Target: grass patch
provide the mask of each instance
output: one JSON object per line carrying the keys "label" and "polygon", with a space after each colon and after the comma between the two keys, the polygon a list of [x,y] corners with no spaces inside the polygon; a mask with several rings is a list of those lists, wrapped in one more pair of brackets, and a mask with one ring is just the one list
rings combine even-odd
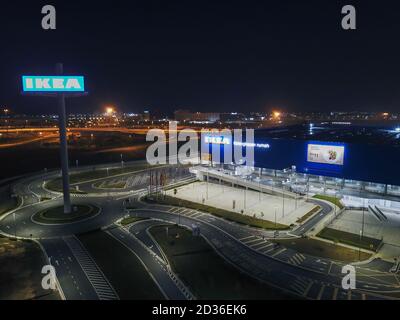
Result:
{"label": "grass patch", "polygon": [[246,225],[270,230],[285,230],[289,229],[289,226],[261,219],[256,218],[242,214],[222,209],[217,208],[210,206],[176,198],[168,195],[155,198],[146,197],[145,200],[149,202],[158,203],[176,206],[180,206],[197,210],[209,213],[222,218],[235,222]]}
{"label": "grass patch", "polygon": [[107,180],[105,184],[104,181],[99,181],[97,182],[96,182],[92,185],[96,188],[103,189],[124,189],[126,185],[126,181],[119,181],[115,183],[112,183],[108,181]]}
{"label": "grass patch", "polygon": [[370,254],[363,252],[360,253],[359,250],[355,249],[348,248],[316,239],[300,238],[299,239],[281,240],[274,240],[274,242],[279,243],[286,247],[297,251],[303,253],[318,257],[332,259],[338,261],[342,261],[347,263],[354,262],[358,261],[359,259],[366,260],[372,256]]}
{"label": "grass patch", "polygon": [[321,208],[320,206],[316,206],[303,216],[297,219],[296,222],[298,223],[302,223],[313,216],[313,215],[317,213]]}
{"label": "grass patch", "polygon": [[150,232],[164,251],[174,271],[185,284],[198,299],[208,299],[212,300],[217,299],[225,300],[230,299],[262,299],[266,300],[281,299],[290,299],[292,297],[281,292],[277,289],[262,283],[240,272],[218,255],[206,241],[201,237],[195,237],[189,230],[176,226],[168,225],[168,237],[166,231],[166,226],[156,226],[151,228]]}
{"label": "grass patch", "polygon": [[46,290],[42,288],[41,283],[43,275],[41,272],[42,268],[47,262],[42,251],[36,243],[32,241],[13,241],[4,237],[0,237],[0,300],[29,300],[33,299],[54,300],[60,299],[59,293],[55,290]]}
{"label": "grass patch", "polygon": [[145,217],[128,217],[123,219],[122,219],[120,223],[121,223],[122,226],[125,226],[135,222],[143,220],[147,220],[149,218]]}
{"label": "grass patch", "polygon": [[36,221],[41,223],[56,224],[69,223],[77,221],[91,217],[99,213],[99,208],[95,206],[89,205],[72,205],[73,211],[68,214],[64,213],[64,209],[63,206],[60,206],[43,210],[35,214],[32,218]]}
{"label": "grass patch", "polygon": [[163,296],[146,270],[136,256],[128,249],[118,241],[103,231],[97,231],[80,235],[78,237],[85,247],[89,252],[112,285],[122,300],[164,300]]}
{"label": "grass patch", "polygon": [[360,235],[342,231],[330,228],[324,228],[317,236],[337,243],[341,243],[353,246],[360,248],[369,250],[376,251],[380,245],[382,241],[377,239],[371,238],[364,236],[360,239]]}
{"label": "grass patch", "polygon": [[340,201],[340,199],[331,196],[323,195],[314,195],[313,198],[318,199],[324,200],[332,203],[339,207],[341,210],[342,208],[343,210],[344,206]]}

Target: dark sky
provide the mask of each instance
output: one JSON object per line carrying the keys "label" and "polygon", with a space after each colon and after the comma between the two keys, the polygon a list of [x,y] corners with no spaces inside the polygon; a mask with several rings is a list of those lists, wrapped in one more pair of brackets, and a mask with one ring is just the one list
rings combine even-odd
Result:
{"label": "dark sky", "polygon": [[[34,113],[55,112],[54,101],[49,98],[20,96],[20,74],[52,74],[56,62],[64,62],[65,73],[85,75],[89,96],[68,100],[68,112],[100,112],[105,104],[113,104],[125,111],[159,110],[168,113],[181,107],[199,111],[265,111],[276,108],[292,111],[327,111],[342,110],[397,111],[400,104],[400,5],[394,1],[284,0],[243,1],[195,0],[133,1],[21,1],[0,1],[0,106],[5,105],[17,112]],[[57,31],[45,31],[41,29],[41,7],[45,4],[54,4],[57,10]],[[346,4],[354,4],[357,10],[357,31],[345,31],[341,29],[341,7]]]}

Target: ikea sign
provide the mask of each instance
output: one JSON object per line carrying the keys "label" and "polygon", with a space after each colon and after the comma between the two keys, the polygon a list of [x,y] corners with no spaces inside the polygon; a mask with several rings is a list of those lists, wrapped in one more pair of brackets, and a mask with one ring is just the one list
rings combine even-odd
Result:
{"label": "ikea sign", "polygon": [[22,76],[23,91],[26,92],[84,92],[84,76]]}

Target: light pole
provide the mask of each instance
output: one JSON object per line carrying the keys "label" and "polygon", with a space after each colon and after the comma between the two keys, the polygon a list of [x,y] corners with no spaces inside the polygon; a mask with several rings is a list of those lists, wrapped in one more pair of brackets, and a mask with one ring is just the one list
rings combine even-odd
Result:
{"label": "light pole", "polygon": [[17,239],[16,233],[17,235],[17,226],[16,221],[15,210],[13,213],[14,230],[15,239],[16,237]]}
{"label": "light pole", "polygon": [[244,192],[244,209],[246,209],[246,205],[247,191],[247,187],[245,187]]}
{"label": "light pole", "polygon": [[208,185],[209,177],[209,173],[207,170],[206,183],[206,198],[208,201],[208,195],[209,197],[208,190]]}
{"label": "light pole", "polygon": [[363,198],[362,214],[362,235],[364,235],[364,231],[365,219],[365,208],[364,210],[365,203],[365,199]]}
{"label": "light pole", "polygon": [[[65,93],[59,93],[57,99],[58,97],[59,113],[59,123],[60,145],[61,164],[62,172],[63,191],[64,205],[64,213],[71,213],[71,206],[69,184],[68,154],[66,122],[65,99]],[[57,63],[56,67],[56,71],[57,75],[63,75],[63,63]]]}
{"label": "light pole", "polygon": [[360,240],[359,245],[359,261],[361,261],[361,249],[362,235],[362,230],[360,230],[360,237],[359,242]]}
{"label": "light pole", "polygon": [[336,201],[337,197],[337,192],[335,189],[335,194],[334,195],[335,199],[334,210],[334,215],[336,219],[337,209]]}

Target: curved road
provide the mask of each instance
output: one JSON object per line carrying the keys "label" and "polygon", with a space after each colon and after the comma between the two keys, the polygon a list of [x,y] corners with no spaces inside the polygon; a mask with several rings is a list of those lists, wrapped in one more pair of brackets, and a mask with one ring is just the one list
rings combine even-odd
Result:
{"label": "curved road", "polygon": [[[311,299],[375,299],[386,298],[382,295],[399,295],[400,287],[396,274],[371,269],[374,265],[357,266],[357,290],[346,291],[341,288],[341,271],[343,264],[327,259],[323,259],[303,254],[268,241],[275,233],[240,225],[196,210],[158,205],[145,205],[140,209],[134,210],[139,216],[153,219],[131,225],[126,229],[113,225],[116,220],[126,214],[123,204],[123,199],[142,192],[148,183],[148,172],[142,171],[135,173],[131,172],[108,177],[104,177],[77,184],[86,194],[73,194],[74,203],[92,203],[102,208],[100,214],[85,221],[63,225],[42,225],[32,221],[31,216],[38,211],[54,206],[63,204],[60,193],[50,191],[44,188],[44,182],[57,177],[59,172],[50,172],[23,178],[13,184],[13,192],[21,198],[21,206],[0,218],[0,232],[6,235],[38,239],[55,267],[64,296],[68,299],[81,299],[116,298],[110,283],[106,292],[99,291],[99,287],[107,287],[108,281],[89,254],[76,238],[72,241],[69,236],[91,230],[112,226],[106,231],[139,258],[167,298],[172,299],[191,299],[192,295],[172,272],[162,251],[146,231],[149,227],[162,223],[177,223],[191,229],[195,224],[200,228],[202,236],[209,242],[226,261],[252,276],[295,295]],[[332,206],[323,201],[311,200],[323,208],[320,212],[295,230],[279,233],[279,238],[298,237],[309,231],[322,219],[332,211]],[[104,192],[102,186],[122,183],[126,183],[124,189],[117,188]],[[94,278],[99,278],[102,282],[96,286]],[[179,178],[186,179],[189,175],[182,173]],[[100,275],[92,278],[90,271]],[[40,198],[51,199],[40,202]],[[80,172],[88,169],[82,168]]]}

